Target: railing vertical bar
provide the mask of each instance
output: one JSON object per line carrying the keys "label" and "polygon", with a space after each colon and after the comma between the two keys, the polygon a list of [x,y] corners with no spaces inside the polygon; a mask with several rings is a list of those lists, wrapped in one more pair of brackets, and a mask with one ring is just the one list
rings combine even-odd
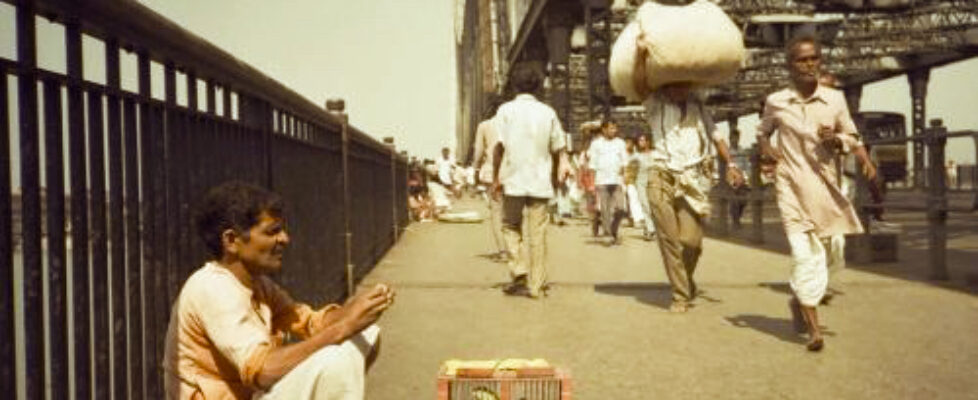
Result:
{"label": "railing vertical bar", "polygon": [[194,150],[195,146],[193,144],[198,134],[197,124],[199,111],[197,87],[198,83],[194,71],[187,71],[186,80],[188,91],[188,107],[191,111],[184,115],[182,131],[181,149],[178,154],[181,155],[181,163],[185,172],[181,174],[183,193],[181,200],[180,217],[178,224],[180,228],[180,236],[183,240],[183,257],[181,261],[183,273],[182,279],[186,278],[194,269],[193,260],[193,232],[190,218],[192,210],[193,199],[197,194],[196,182],[198,181],[198,170],[192,167]]}
{"label": "railing vertical bar", "polygon": [[74,397],[82,399],[91,398],[91,351],[90,330],[92,313],[90,307],[90,277],[89,240],[88,191],[86,179],[85,112],[85,98],[81,87],[82,73],[82,47],[80,26],[78,20],[69,20],[65,27],[66,56],[68,77],[68,125],[69,147],[70,197],[71,268],[73,319],[71,338],[74,344]]}
{"label": "railing vertical bar", "polygon": [[139,106],[140,130],[141,198],[142,232],[143,268],[141,294],[144,309],[143,334],[143,376],[144,398],[157,398],[157,391],[155,375],[156,357],[155,347],[158,330],[155,323],[156,307],[155,274],[157,266],[156,261],[158,257],[156,246],[157,234],[155,230],[154,205],[156,193],[153,192],[155,167],[152,106],[151,108],[151,90],[150,59],[146,52],[140,52],[137,59],[138,81],[140,100]]}
{"label": "railing vertical bar", "polygon": [[256,149],[264,167],[265,184],[271,188],[275,188],[273,158],[273,126],[274,122],[273,109],[270,103],[266,101],[261,101],[262,123],[262,135],[260,145]]}
{"label": "railing vertical bar", "polygon": [[171,304],[176,297],[179,263],[182,256],[182,249],[178,242],[177,231],[178,224],[173,224],[179,220],[179,206],[178,199],[180,195],[178,175],[182,164],[178,164],[179,154],[177,137],[182,128],[179,124],[179,111],[176,102],[176,71],[173,63],[167,63],[165,67],[164,76],[165,100],[162,143],[163,147],[162,158],[162,165],[164,169],[164,189],[165,211],[163,215],[164,229],[166,233],[165,250],[163,254],[167,255],[165,267],[165,282],[166,293],[163,304],[162,323],[161,327],[166,327],[168,323],[167,305]]}
{"label": "railing vertical bar", "polygon": [[[15,311],[14,307],[15,301],[14,263],[13,220],[12,196],[11,187],[11,173],[12,165],[11,161],[10,144],[8,84],[8,75],[6,69],[0,68],[0,343],[5,343],[0,348],[0,387],[16,388],[15,327],[14,319]],[[11,389],[8,394],[14,391]]]}
{"label": "railing vertical bar", "polygon": [[98,399],[108,398],[110,386],[109,357],[110,336],[108,294],[110,272],[107,253],[108,249],[106,224],[105,163],[104,144],[105,136],[103,106],[103,94],[99,91],[90,91],[88,104],[89,110],[89,149],[90,171],[89,179],[91,195],[91,236],[92,276],[93,344],[94,365],[93,398]]}
{"label": "railing vertical bar", "polygon": [[128,328],[127,356],[128,360],[128,398],[146,398],[144,391],[143,352],[144,337],[143,333],[142,270],[142,245],[140,188],[138,118],[136,101],[127,97],[123,102],[124,156],[125,203],[126,247],[126,289]]}
{"label": "railing vertical bar", "polygon": [[[235,143],[233,140],[233,129],[231,122],[233,117],[231,103],[231,90],[228,85],[224,85],[222,93],[223,112],[222,116],[225,117],[220,121],[221,126],[220,130],[221,134],[218,138],[218,143],[223,143],[229,145],[232,149]],[[224,175],[221,180],[227,180],[236,176],[237,170],[232,164],[233,160],[230,156],[230,151],[221,152],[222,158],[222,164],[224,171]]]}
{"label": "railing vertical bar", "polygon": [[170,252],[168,233],[168,224],[166,220],[168,214],[166,154],[165,107],[161,104],[150,105],[151,127],[151,139],[153,163],[152,174],[153,182],[151,186],[153,203],[153,231],[154,239],[152,243],[154,247],[153,278],[152,291],[153,295],[155,335],[152,345],[154,353],[153,363],[149,367],[149,375],[153,384],[151,398],[162,398],[162,383],[161,364],[168,312],[167,278],[166,274],[169,264]]}
{"label": "railing vertical bar", "polygon": [[105,44],[106,81],[108,86],[107,107],[109,190],[109,234],[111,246],[111,271],[110,275],[111,305],[111,339],[112,357],[110,369],[112,385],[111,397],[115,399],[123,399],[131,397],[127,394],[128,350],[126,331],[127,325],[125,263],[126,245],[125,241],[123,167],[121,105],[118,93],[120,89],[120,52],[118,42],[111,38]]}
{"label": "railing vertical bar", "polygon": [[45,367],[44,346],[43,284],[42,267],[42,244],[41,217],[39,129],[37,91],[35,9],[34,0],[24,0],[16,7],[17,54],[20,69],[18,77],[18,110],[20,154],[21,162],[22,239],[23,301],[24,316],[25,376],[24,397],[30,399],[44,398],[44,384]]}
{"label": "railing vertical bar", "polygon": [[69,398],[69,386],[62,383],[69,382],[69,376],[67,288],[67,259],[65,217],[65,200],[63,146],[62,99],[60,83],[55,80],[44,80],[43,85],[43,102],[45,143],[45,180],[47,255],[48,293],[48,327],[47,334],[50,363],[48,381],[51,385],[51,396],[56,399]]}
{"label": "railing vertical bar", "polygon": [[756,243],[764,243],[763,210],[763,204],[764,188],[762,184],[759,158],[760,150],[759,146],[755,144],[752,149],[751,157],[750,187],[752,222],[752,227],[751,240]]}

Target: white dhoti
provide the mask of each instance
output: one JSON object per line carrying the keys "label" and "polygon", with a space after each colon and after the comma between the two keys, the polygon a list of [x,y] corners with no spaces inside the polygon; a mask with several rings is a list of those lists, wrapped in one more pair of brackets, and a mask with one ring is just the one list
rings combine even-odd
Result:
{"label": "white dhoti", "polygon": [[648,217],[645,212],[645,207],[643,207],[636,187],[633,183],[626,186],[626,191],[631,219],[637,225],[646,221]]}
{"label": "white dhoti", "polygon": [[253,400],[280,400],[290,399],[313,400],[362,400],[364,396],[364,386],[365,364],[378,340],[380,327],[372,325],[341,344],[325,347],[312,354],[282,378],[266,392],[254,394]]}
{"label": "white dhoti", "polygon": [[787,235],[794,263],[789,283],[795,295],[803,306],[816,307],[820,302],[825,294],[828,282],[828,268],[827,268],[829,241],[820,239],[810,232],[803,233],[791,233]]}
{"label": "white dhoti", "polygon": [[825,295],[829,280],[829,274],[837,275],[844,267],[845,263],[844,251],[845,241],[843,234],[824,238],[819,238],[810,232],[804,233],[793,233],[787,235],[794,263],[790,283],[791,288],[802,305],[813,307],[817,306]]}

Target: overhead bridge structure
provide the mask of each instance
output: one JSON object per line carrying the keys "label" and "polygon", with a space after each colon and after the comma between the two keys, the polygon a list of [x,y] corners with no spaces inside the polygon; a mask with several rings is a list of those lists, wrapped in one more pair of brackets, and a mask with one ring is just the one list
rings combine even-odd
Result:
{"label": "overhead bridge structure", "polygon": [[[805,32],[817,35],[823,41],[825,65],[840,80],[854,113],[864,85],[900,75],[908,76],[913,104],[912,126],[914,135],[922,134],[926,121],[926,94],[930,69],[978,55],[978,0],[937,1],[933,0],[716,0],[742,30],[748,50],[747,64],[731,83],[710,89],[707,103],[717,120],[735,123],[738,117],[760,111],[761,102],[767,94],[786,84],[783,44],[794,35]],[[458,0],[466,6],[459,16],[460,36],[458,56],[460,69],[459,149],[464,155],[489,95],[507,93],[506,78],[512,65],[522,62],[535,64],[549,77],[545,95],[561,117],[566,130],[573,133],[582,121],[613,114],[628,128],[641,129],[636,107],[632,107],[611,93],[607,75],[607,62],[614,39],[642,2],[632,0]],[[914,143],[913,164],[919,168],[924,165],[923,147]]]}

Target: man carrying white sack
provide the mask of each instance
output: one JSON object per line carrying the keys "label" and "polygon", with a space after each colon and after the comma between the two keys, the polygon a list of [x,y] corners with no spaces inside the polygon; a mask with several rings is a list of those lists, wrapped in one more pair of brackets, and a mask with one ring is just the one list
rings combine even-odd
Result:
{"label": "man carrying white sack", "polygon": [[[810,339],[806,346],[809,351],[820,351],[824,345],[816,308],[825,294],[828,281],[828,263],[843,262],[842,247],[833,245],[842,235],[862,232],[862,226],[850,202],[839,189],[834,161],[837,154],[849,151],[858,145],[858,133],[849,113],[845,97],[840,91],[819,85],[818,81],[821,61],[821,46],[814,37],[804,36],[793,39],[785,48],[792,87],[770,94],[766,100],[757,136],[762,152],[762,171],[774,174],[778,205],[794,261],[790,284],[795,295],[790,302],[797,330],[803,317]],[[870,177],[875,173],[871,163],[864,163],[862,172]],[[780,135],[773,146],[769,138],[776,130]]]}
{"label": "man carrying white sack", "polygon": [[647,195],[654,224],[658,232],[658,242],[664,266],[672,288],[671,312],[682,313],[687,311],[689,304],[697,295],[697,286],[693,277],[702,250],[703,222],[710,212],[710,204],[707,194],[712,184],[714,156],[717,152],[728,165],[727,178],[735,187],[743,183],[743,175],[729,154],[726,137],[718,131],[702,103],[691,94],[691,82],[676,82],[667,84],[653,91],[649,89],[645,61],[648,55],[647,47],[640,44],[646,39],[640,33],[636,50],[633,80],[637,94],[644,99],[647,120],[650,126],[653,145],[652,164],[648,171]]}

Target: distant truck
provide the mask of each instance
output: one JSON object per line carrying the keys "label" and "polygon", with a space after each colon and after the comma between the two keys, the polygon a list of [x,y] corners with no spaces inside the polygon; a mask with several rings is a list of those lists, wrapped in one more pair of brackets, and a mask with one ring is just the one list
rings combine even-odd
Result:
{"label": "distant truck", "polygon": [[908,146],[907,142],[892,144],[872,145],[873,140],[897,138],[907,138],[905,116],[899,113],[866,111],[857,113],[855,120],[859,131],[867,145],[871,157],[878,165],[879,184],[884,187],[890,182],[905,182],[908,176]]}

